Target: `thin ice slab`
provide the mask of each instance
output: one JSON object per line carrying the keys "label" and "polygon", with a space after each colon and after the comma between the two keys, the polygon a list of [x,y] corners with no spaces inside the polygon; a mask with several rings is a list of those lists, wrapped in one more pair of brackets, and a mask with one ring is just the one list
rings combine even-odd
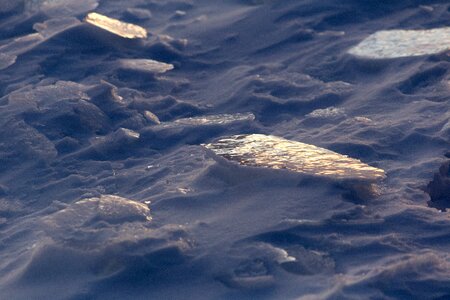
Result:
{"label": "thin ice slab", "polygon": [[348,53],[356,56],[375,59],[384,59],[435,54],[450,50],[450,27],[445,27],[428,30],[399,30],[379,31],[369,36],[356,46],[350,49]]}
{"label": "thin ice slab", "polygon": [[276,169],[283,169],[304,174],[331,177],[337,179],[354,179],[366,181],[376,181],[384,178],[386,173],[382,170],[363,163],[359,160],[322,148],[311,145],[274,136],[259,134],[252,134],[250,135],[237,135],[221,139],[215,143],[205,144],[203,146],[219,156],[246,166]]}
{"label": "thin ice slab", "polygon": [[236,122],[253,121],[256,117],[251,113],[238,113],[234,114],[229,114],[209,115],[197,117],[184,118],[180,119],[174,121],[174,123],[181,125],[195,125],[193,126],[202,125],[225,125],[230,124]]}
{"label": "thin ice slab", "polygon": [[119,20],[115,19],[93,12],[88,14],[85,19],[85,23],[86,22],[92,25],[103,29],[124,38],[134,39],[137,38],[147,38],[147,33],[146,29],[134,24],[123,22]]}
{"label": "thin ice slab", "polygon": [[164,73],[174,68],[173,64],[169,64],[149,59],[121,59],[118,61],[121,68],[131,70],[143,72],[154,73]]}

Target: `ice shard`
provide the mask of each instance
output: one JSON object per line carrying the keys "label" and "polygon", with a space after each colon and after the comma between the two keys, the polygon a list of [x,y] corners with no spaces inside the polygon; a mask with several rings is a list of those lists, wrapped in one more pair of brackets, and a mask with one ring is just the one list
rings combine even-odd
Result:
{"label": "ice shard", "polygon": [[92,25],[103,29],[124,38],[134,39],[137,38],[147,38],[147,31],[142,27],[129,23],[123,22],[119,20],[115,19],[93,12],[86,15],[85,22],[86,22]]}
{"label": "ice shard", "polygon": [[450,27],[445,27],[427,30],[395,30],[379,31],[371,35],[365,39],[356,46],[350,49],[348,53],[356,56],[375,59],[384,59],[435,54],[450,50]]}
{"label": "ice shard", "polygon": [[233,161],[246,166],[276,169],[283,169],[304,174],[323,176],[338,179],[353,179],[372,182],[385,178],[385,172],[381,169],[376,168],[363,163],[360,160],[351,158],[320,147],[269,135],[257,134],[252,134],[248,135],[237,135],[221,139],[214,143],[202,145],[220,157]]}
{"label": "ice shard", "polygon": [[251,113],[238,113],[234,114],[227,114],[209,115],[197,117],[185,118],[179,119],[174,121],[173,123],[181,125],[224,125],[236,122],[253,121],[256,117]]}
{"label": "ice shard", "polygon": [[164,73],[168,71],[173,69],[175,67],[171,64],[169,64],[149,59],[121,59],[118,61],[121,68],[131,70],[144,72],[155,73]]}

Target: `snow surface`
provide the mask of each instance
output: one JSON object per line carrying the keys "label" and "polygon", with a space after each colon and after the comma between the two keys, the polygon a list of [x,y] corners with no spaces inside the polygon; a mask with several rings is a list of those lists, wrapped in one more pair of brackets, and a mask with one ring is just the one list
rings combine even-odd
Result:
{"label": "snow surface", "polygon": [[[7,0],[0,3],[0,299],[450,299],[450,178],[449,169],[450,103],[450,57],[447,50],[378,60],[347,52],[377,32],[432,30],[450,27],[450,5],[447,0],[366,1],[254,0],[207,1],[203,0]],[[265,134],[320,147],[358,160],[386,172],[386,178],[375,185],[377,192],[370,198],[360,197],[358,188],[339,183],[334,178],[242,166],[217,160],[201,147],[232,135]],[[83,21],[91,11],[146,30],[147,37],[128,39]]]}

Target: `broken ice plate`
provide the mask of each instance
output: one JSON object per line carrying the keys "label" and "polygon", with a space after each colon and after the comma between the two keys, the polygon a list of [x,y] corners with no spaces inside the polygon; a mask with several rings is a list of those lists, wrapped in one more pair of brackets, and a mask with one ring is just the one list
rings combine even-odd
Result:
{"label": "broken ice plate", "polygon": [[102,15],[98,13],[93,12],[86,15],[85,22],[105,30],[122,37],[130,39],[141,38],[147,38],[147,33],[146,29],[134,24],[128,23]]}
{"label": "broken ice plate", "polygon": [[380,31],[376,32],[365,39],[356,46],[350,49],[348,53],[356,56],[377,59],[384,59],[435,54],[450,50],[450,27],[444,27],[435,29],[423,30],[394,30]]}
{"label": "broken ice plate", "polygon": [[353,179],[372,182],[385,178],[385,172],[381,169],[370,166],[356,159],[322,148],[316,146],[269,135],[257,134],[251,134],[249,135],[237,135],[221,139],[214,143],[201,145],[216,155],[230,161],[236,162],[241,165],[253,167],[290,170],[297,173],[327,177],[338,179]]}

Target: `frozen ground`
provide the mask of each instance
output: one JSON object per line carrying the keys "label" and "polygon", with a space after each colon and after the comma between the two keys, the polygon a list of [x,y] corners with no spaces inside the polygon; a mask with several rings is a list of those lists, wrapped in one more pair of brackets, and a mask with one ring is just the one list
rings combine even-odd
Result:
{"label": "frozen ground", "polygon": [[[450,136],[450,52],[380,60],[355,56],[347,52],[376,31],[431,29],[450,26],[450,5],[448,1],[264,0],[237,0],[217,1],[195,0],[0,0],[0,299],[432,299],[450,299],[450,195],[449,150]],[[211,156],[200,146],[226,136],[253,133],[273,135],[329,149],[386,171],[386,178],[377,184],[371,197],[361,197],[352,187],[335,179],[241,166]],[[146,28],[148,35],[145,39],[126,39],[82,21],[92,11]]]}

